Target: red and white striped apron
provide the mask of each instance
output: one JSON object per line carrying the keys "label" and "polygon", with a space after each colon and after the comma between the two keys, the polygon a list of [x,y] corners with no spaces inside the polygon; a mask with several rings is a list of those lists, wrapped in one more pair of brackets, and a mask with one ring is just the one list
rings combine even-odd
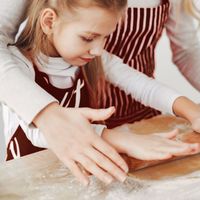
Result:
{"label": "red and white striped apron", "polygon": [[[48,75],[42,72],[40,72],[35,66],[35,79],[36,83],[42,87],[44,89],[50,94],[56,98],[63,107],[88,107],[90,103],[88,97],[89,95],[85,86],[84,88],[84,78],[81,69],[78,76],[74,82],[74,83],[73,87],[64,89],[57,88],[50,83]],[[44,150],[44,148],[40,148],[33,145],[30,140],[26,137],[26,135],[20,125],[14,133],[7,146],[7,155],[6,160],[9,160],[17,158],[33,153],[43,150]],[[80,89],[80,97],[81,97],[79,101],[77,101],[77,91],[79,87]],[[81,87],[77,86],[81,85]]]}
{"label": "red and white striped apron", "polygon": [[[168,17],[170,2],[169,4],[169,0],[163,0],[159,6],[151,8],[128,8],[123,24],[123,25],[117,27],[116,31],[108,38],[106,45],[106,49],[110,52],[122,58],[125,63],[134,68],[142,72],[150,77],[154,77],[155,61],[155,48],[158,41],[161,36],[165,23]],[[146,107],[132,98],[129,94],[128,97],[123,91],[116,87],[108,83],[107,82],[106,95],[106,99],[102,103],[101,107],[116,106],[116,113],[106,122],[107,126],[111,128],[120,125],[124,123],[129,123],[154,116],[160,114],[160,112],[149,107]]]}

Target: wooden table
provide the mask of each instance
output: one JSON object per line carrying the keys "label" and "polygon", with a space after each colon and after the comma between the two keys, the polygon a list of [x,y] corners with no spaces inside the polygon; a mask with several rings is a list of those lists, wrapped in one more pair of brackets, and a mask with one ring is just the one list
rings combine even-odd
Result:
{"label": "wooden table", "polygon": [[95,177],[91,177],[91,183],[88,187],[84,187],[77,182],[77,181],[66,168],[66,167],[62,165],[51,151],[46,150],[19,159],[10,161],[1,165],[0,166],[0,200],[24,200],[22,199],[35,200],[83,200],[85,199],[90,200],[103,200],[127,200],[131,199],[138,200],[148,199],[159,200],[163,200],[167,199],[174,200],[200,200],[200,155],[197,155],[179,160],[133,172],[130,175],[124,183],[115,182],[108,186],[105,185],[99,181]]}

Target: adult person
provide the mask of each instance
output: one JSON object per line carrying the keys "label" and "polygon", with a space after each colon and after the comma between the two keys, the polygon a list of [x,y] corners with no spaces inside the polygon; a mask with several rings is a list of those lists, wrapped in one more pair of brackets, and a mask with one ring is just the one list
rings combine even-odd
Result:
{"label": "adult person", "polygon": [[[162,0],[140,1],[129,0],[127,13],[123,22],[123,27],[118,26],[115,32],[109,37],[106,47],[107,50],[123,59],[124,63],[142,72],[150,77],[154,77],[155,63],[155,51],[156,45],[162,34],[164,28],[166,29],[168,37],[170,41],[174,62],[181,72],[186,78],[196,89],[200,90],[200,61],[199,57],[200,49],[200,43],[197,36],[197,28],[194,23],[194,18],[192,14],[198,15],[194,2],[189,0]],[[107,95],[107,99],[102,104],[102,108],[111,105],[115,106],[116,111],[112,117],[107,120],[107,126],[111,128],[128,122],[132,123],[132,122],[151,117],[160,114],[160,112],[149,107],[145,106],[128,96],[122,91],[112,85],[108,85],[106,89]]]}

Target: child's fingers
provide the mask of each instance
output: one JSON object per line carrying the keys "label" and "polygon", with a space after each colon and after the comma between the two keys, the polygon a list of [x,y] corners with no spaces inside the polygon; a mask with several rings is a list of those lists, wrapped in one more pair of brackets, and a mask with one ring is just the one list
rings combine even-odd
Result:
{"label": "child's fingers", "polygon": [[161,152],[157,151],[156,153],[155,151],[153,155],[152,153],[152,157],[153,161],[155,159],[161,160],[170,159],[172,156],[173,155],[168,152]]}
{"label": "child's fingers", "polygon": [[193,148],[195,150],[200,151],[200,143],[193,143],[189,145],[192,147],[190,148]]}
{"label": "child's fingers", "polygon": [[175,129],[169,132],[154,133],[154,135],[157,135],[161,137],[169,139],[173,139],[174,138],[178,135],[179,131],[178,129]]}
{"label": "child's fingers", "polygon": [[79,167],[75,162],[75,161],[67,159],[64,160],[62,160],[64,163],[69,169],[76,178],[85,186],[87,186],[89,184],[89,180],[86,174],[85,176],[84,174]]}
{"label": "child's fingers", "polygon": [[126,174],[123,172],[122,174],[122,170],[118,167],[109,159],[102,154],[100,152],[93,148],[91,148],[86,151],[88,152],[85,152],[87,156],[91,159],[100,167],[104,170],[106,171],[118,180],[123,182],[126,177]]}
{"label": "child's fingers", "polygon": [[200,118],[196,118],[192,123],[192,129],[199,133],[200,133]]}
{"label": "child's fingers", "polygon": [[87,177],[91,175],[93,175],[88,171],[79,163],[77,163],[78,166],[84,175]]}
{"label": "child's fingers", "polygon": [[190,146],[192,150],[190,154],[192,155],[195,154],[200,153],[200,143],[192,143],[194,144],[190,144]]}
{"label": "child's fingers", "polygon": [[136,152],[132,152],[131,154],[131,151],[128,155],[135,158],[144,160],[148,161],[153,160],[163,160],[168,159],[172,157],[172,154],[168,153],[170,152],[165,152],[153,150],[149,150],[149,152],[148,153],[144,152],[141,152],[137,154],[134,153]]}
{"label": "child's fingers", "polygon": [[79,155],[77,158],[77,159],[85,169],[86,169],[100,180],[107,184],[110,184],[113,180],[112,176],[107,173],[102,169],[94,162],[89,158],[88,157],[83,155]]}
{"label": "child's fingers", "polygon": [[[100,152],[107,156],[111,161],[122,169],[120,175],[121,176],[123,176],[123,174],[125,179],[125,172],[126,173],[128,172],[128,168],[127,164],[123,159],[117,152],[114,148],[109,145],[103,140],[101,140],[97,138],[98,139],[94,140],[92,145],[93,145],[95,149],[96,149]],[[110,171],[108,168],[107,171]]]}
{"label": "child's fingers", "polygon": [[[200,144],[197,143],[191,144],[179,141],[171,141],[173,140],[169,141],[169,145],[173,145],[171,146],[166,146],[165,152],[166,151],[167,151],[171,153],[175,156],[184,156],[199,153],[200,151]],[[172,138],[176,137],[179,132],[178,129],[176,129],[170,132],[164,133],[163,133],[154,134],[168,139],[174,139]],[[164,145],[163,147],[165,147]]]}
{"label": "child's fingers", "polygon": [[192,151],[191,147],[189,145],[187,146],[171,148],[169,151],[173,156],[181,156],[190,155]]}
{"label": "child's fingers", "polygon": [[191,144],[178,141],[168,141],[168,143],[167,143],[158,149],[160,150],[158,151],[167,152],[173,155],[174,156],[181,156],[190,155],[192,151],[196,151],[199,150],[199,146],[195,144],[196,145]]}
{"label": "child's fingers", "polygon": [[[154,148],[149,150],[148,154],[144,154],[143,152],[143,160],[162,160],[171,158],[173,156],[181,156],[190,155],[192,151],[192,150],[189,144],[180,144],[177,142],[179,144],[163,144],[163,146],[157,147]],[[141,155],[140,154],[138,158],[140,158]]]}

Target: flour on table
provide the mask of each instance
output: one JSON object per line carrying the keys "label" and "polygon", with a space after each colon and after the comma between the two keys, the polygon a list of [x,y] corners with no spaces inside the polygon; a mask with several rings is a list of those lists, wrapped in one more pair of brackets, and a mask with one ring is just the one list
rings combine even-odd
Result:
{"label": "flour on table", "polygon": [[199,188],[200,182],[200,171],[189,174],[188,175],[179,177],[162,180],[142,180],[131,177],[128,177],[124,184],[116,181],[109,185],[105,185],[93,176],[90,177],[90,185],[87,187],[82,186],[70,172],[63,166],[61,165],[54,170],[49,169],[44,172],[40,174],[39,173],[34,176],[35,181],[32,181],[33,177],[28,177],[32,182],[27,181],[26,187],[28,187],[28,195],[22,199],[35,200],[58,200],[57,198],[59,195],[59,200],[64,200],[68,199],[73,200],[133,200],[146,200],[147,198],[151,200],[165,200],[165,197],[170,200],[172,199],[181,200],[199,200],[200,198]]}

